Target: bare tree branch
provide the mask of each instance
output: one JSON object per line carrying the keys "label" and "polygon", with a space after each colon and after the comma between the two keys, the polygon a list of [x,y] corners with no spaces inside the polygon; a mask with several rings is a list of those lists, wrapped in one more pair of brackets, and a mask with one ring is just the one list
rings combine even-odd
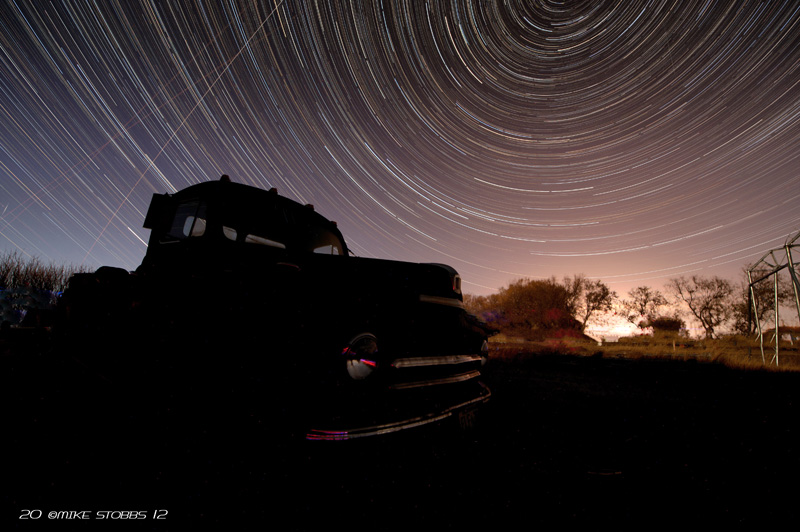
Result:
{"label": "bare tree branch", "polygon": [[731,319],[733,312],[732,297],[734,288],[731,282],[716,276],[710,278],[694,275],[688,279],[684,277],[670,279],[666,287],[678,303],[684,303],[689,310],[690,315],[696,319],[704,329],[706,338],[712,339],[717,328]]}

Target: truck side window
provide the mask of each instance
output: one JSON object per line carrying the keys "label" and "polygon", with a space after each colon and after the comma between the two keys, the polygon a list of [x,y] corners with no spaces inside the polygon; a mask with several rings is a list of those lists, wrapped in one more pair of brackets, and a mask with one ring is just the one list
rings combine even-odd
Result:
{"label": "truck side window", "polygon": [[245,243],[252,244],[263,245],[283,249],[287,248],[283,243],[253,234],[248,234],[245,238]]}
{"label": "truck side window", "polygon": [[[244,239],[244,243],[249,244],[263,245],[282,249],[286,249],[286,245],[284,243],[255,234],[250,233],[245,235]],[[223,233],[226,238],[233,241],[238,241],[238,234],[237,229],[226,226],[222,226]]]}

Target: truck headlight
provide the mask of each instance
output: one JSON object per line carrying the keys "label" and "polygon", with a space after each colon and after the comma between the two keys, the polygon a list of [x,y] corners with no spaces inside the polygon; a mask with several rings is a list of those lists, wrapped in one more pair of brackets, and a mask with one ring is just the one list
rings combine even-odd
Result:
{"label": "truck headlight", "polygon": [[377,367],[377,363],[376,359],[378,350],[376,337],[369,333],[363,333],[352,339],[347,346],[343,349],[342,353],[346,358],[346,369],[351,378],[355,380],[362,380],[368,377]]}

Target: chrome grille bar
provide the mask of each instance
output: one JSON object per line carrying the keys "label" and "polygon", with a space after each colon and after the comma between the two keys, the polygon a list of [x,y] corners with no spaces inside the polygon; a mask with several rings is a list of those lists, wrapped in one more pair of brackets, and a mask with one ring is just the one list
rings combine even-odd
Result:
{"label": "chrome grille bar", "polygon": [[480,372],[476,370],[468,372],[436,379],[423,380],[404,383],[399,383],[391,385],[390,388],[395,390],[423,387],[436,385],[457,383],[472,379],[480,376]]}
{"label": "chrome grille bar", "polygon": [[453,365],[476,362],[480,362],[481,358],[480,355],[455,355],[451,356],[412,357],[396,359],[392,364],[395,368],[425,367],[428,366]]}

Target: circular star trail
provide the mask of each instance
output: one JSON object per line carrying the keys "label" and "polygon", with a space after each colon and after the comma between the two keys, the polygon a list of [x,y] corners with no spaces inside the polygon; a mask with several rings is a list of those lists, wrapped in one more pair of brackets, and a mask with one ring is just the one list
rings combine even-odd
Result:
{"label": "circular star trail", "polygon": [[0,246],[52,261],[135,268],[144,254],[148,233],[141,227],[151,194],[173,191],[227,174],[235,181],[278,190],[335,220],[358,255],[419,262],[446,262],[459,269],[469,293],[489,293],[515,279],[583,274],[604,280],[621,293],[641,283],[658,287],[671,277],[689,273],[740,278],[740,269],[800,230],[800,9],[795,2],[397,1],[272,2],[6,2],[0,9]]}

